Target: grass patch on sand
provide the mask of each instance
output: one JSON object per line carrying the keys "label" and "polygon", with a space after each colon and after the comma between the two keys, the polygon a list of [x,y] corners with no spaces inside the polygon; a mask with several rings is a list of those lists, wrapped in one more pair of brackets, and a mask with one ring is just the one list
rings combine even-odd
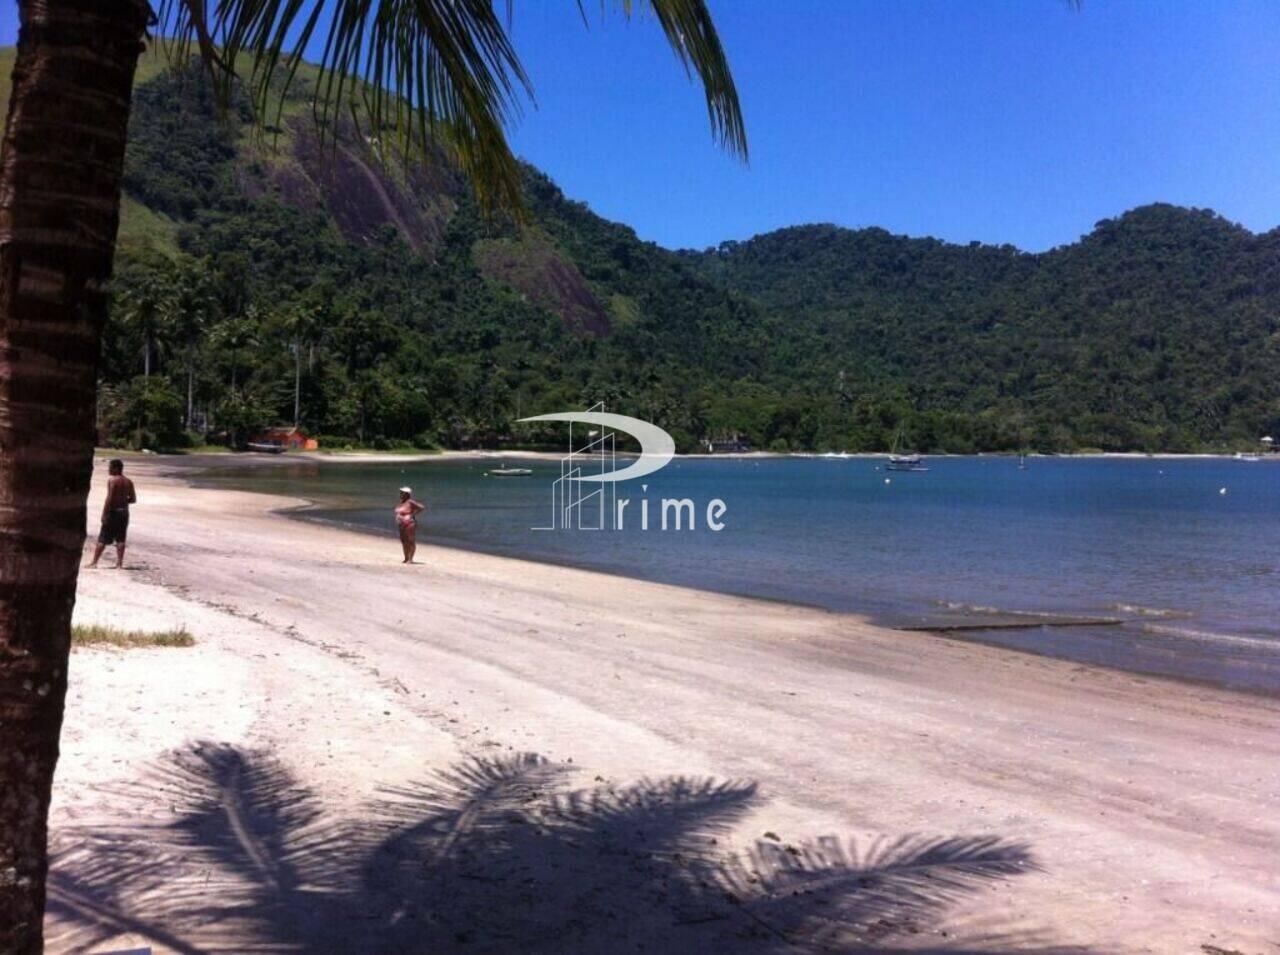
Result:
{"label": "grass patch on sand", "polygon": [[192,635],[184,628],[161,631],[126,630],[102,625],[88,625],[78,624],[73,626],[72,643],[74,647],[91,646],[111,646],[119,648],[160,647],[189,647],[194,645],[195,641]]}

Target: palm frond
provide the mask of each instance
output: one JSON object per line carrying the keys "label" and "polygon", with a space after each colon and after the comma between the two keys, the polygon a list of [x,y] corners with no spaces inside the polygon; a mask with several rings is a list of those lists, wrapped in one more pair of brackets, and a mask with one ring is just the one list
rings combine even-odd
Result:
{"label": "palm frond", "polygon": [[[486,211],[523,209],[519,165],[507,143],[506,128],[519,116],[525,96],[533,102],[533,89],[492,0],[159,0],[157,21],[161,47],[171,59],[183,61],[196,49],[206,64],[222,101],[228,103],[239,64],[248,61],[246,82],[259,123],[279,121],[285,94],[294,82],[305,51],[313,41],[324,41],[312,102],[314,117],[324,135],[336,143],[339,127],[349,122],[356,132],[375,141],[393,135],[404,158],[428,155],[431,143],[448,147]],[[704,0],[646,0],[687,72],[696,72],[703,81],[715,139],[731,151],[746,158],[745,132],[732,76]],[[632,15],[633,0],[620,0],[622,13]]]}
{"label": "palm frond", "polygon": [[[245,82],[259,122],[278,122],[285,93],[292,87],[305,51],[314,40],[324,43],[311,106],[323,136],[336,143],[339,127],[350,121],[356,135],[374,140],[393,135],[404,156],[425,155],[431,142],[449,147],[485,209],[520,209],[520,171],[506,139],[505,128],[519,113],[522,93],[532,98],[531,86],[491,0],[160,0],[157,20],[167,55],[183,60],[196,48],[209,68],[222,102],[227,102],[236,78]],[[246,75],[237,77],[237,68],[247,61]]]}
{"label": "palm frond", "polygon": [[714,138],[718,145],[745,161],[749,155],[744,122],[734,79],[712,18],[704,0],[618,0],[622,13],[630,19],[639,8],[648,8],[658,21],[687,74],[696,73],[702,81]]}

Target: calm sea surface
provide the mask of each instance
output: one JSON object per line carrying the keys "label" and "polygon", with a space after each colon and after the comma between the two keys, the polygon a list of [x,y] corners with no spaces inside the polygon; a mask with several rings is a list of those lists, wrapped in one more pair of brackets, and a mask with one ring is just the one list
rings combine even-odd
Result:
{"label": "calm sea surface", "polygon": [[[619,496],[631,498],[622,532],[532,530],[549,522],[556,463],[508,461],[534,470],[530,478],[485,477],[497,459],[358,466],[304,462],[210,472],[201,482],[289,494],[318,502],[299,516],[392,536],[396,487],[407,483],[428,507],[419,536],[432,543],[584,567],[682,585],[866,613],[890,625],[938,613],[980,622],[992,610],[1122,617],[1124,625],[965,632],[966,638],[1139,671],[1186,677],[1250,690],[1280,693],[1280,461],[1031,458],[1022,472],[1013,458],[929,458],[929,473],[888,473],[873,459],[678,459],[645,481],[620,485]],[[687,498],[698,505],[697,530],[658,530],[661,498]],[[722,532],[704,527],[705,505],[717,497],[727,504]],[[639,501],[650,500],[650,531],[638,529]]]}

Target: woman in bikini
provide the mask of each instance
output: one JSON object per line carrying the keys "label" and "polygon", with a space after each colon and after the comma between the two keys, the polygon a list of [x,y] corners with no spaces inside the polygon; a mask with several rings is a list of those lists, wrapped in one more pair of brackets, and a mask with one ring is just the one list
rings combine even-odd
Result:
{"label": "woman in bikini", "polygon": [[411,488],[402,486],[399,490],[399,502],[395,509],[395,516],[397,529],[404,553],[403,563],[412,563],[416,548],[416,536],[417,514],[425,509],[424,505],[413,499]]}

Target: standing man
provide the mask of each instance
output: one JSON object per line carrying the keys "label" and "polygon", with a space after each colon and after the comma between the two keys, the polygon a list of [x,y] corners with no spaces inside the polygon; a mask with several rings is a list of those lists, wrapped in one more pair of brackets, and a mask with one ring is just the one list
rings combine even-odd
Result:
{"label": "standing man", "polygon": [[102,515],[101,530],[89,568],[96,568],[105,546],[115,543],[117,555],[116,570],[122,567],[124,557],[129,519],[129,506],[137,501],[133,482],[123,475],[123,460],[113,458],[108,465],[109,477]]}

